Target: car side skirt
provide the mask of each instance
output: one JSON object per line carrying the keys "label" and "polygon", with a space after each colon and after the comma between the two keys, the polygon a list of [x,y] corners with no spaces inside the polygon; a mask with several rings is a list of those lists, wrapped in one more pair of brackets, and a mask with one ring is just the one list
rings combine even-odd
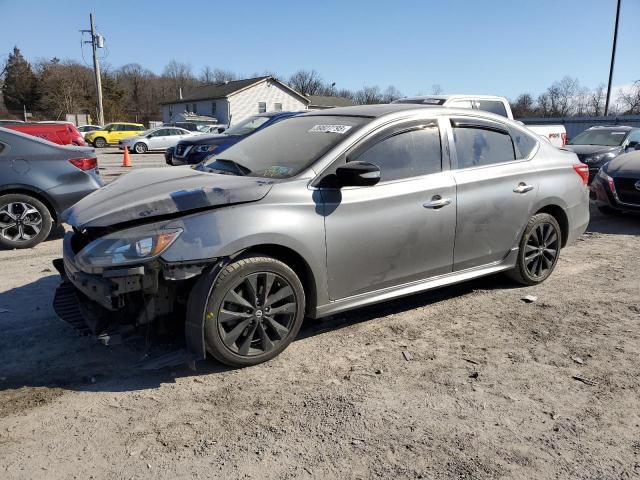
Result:
{"label": "car side skirt", "polygon": [[518,247],[514,247],[504,259],[493,263],[446,274],[427,279],[400,285],[338,300],[325,305],[318,306],[312,318],[320,318],[348,310],[386,301],[462,282],[512,269],[516,264]]}

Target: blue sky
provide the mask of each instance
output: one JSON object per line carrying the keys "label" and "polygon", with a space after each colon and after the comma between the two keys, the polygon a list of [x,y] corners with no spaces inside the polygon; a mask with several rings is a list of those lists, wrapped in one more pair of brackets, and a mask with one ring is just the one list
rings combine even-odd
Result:
{"label": "blue sky", "polygon": [[[325,0],[318,2],[263,0],[226,1],[88,1],[0,0],[0,17],[3,25],[0,37],[0,56],[6,55],[16,43],[29,60],[54,57],[82,60],[79,29],[88,28],[88,13],[93,10],[99,31],[105,36],[108,48],[107,62],[114,66],[137,62],[158,73],[171,58],[189,63],[197,74],[204,65],[229,69],[241,74],[272,71],[286,77],[299,68],[316,69],[327,81],[336,82],[336,87],[357,89],[365,85],[394,85],[405,94],[430,93],[433,84],[440,84],[446,93],[498,94],[513,97],[524,90],[536,94],[565,75],[577,77],[584,86],[593,87],[607,82],[616,0],[399,0],[371,1]],[[637,48],[640,43],[640,0],[623,0],[614,85],[627,85],[640,78]],[[85,58],[90,61],[90,51],[85,47]]]}

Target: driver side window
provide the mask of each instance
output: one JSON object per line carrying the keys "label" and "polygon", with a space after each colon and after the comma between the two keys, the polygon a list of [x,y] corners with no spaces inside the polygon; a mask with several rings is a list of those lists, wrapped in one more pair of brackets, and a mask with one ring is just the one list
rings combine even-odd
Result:
{"label": "driver side window", "polygon": [[379,167],[381,172],[381,182],[412,178],[442,171],[442,160],[440,136],[438,126],[432,126],[422,126],[407,130],[401,131],[381,140],[354,158],[350,158],[350,161],[359,161],[371,163]]}

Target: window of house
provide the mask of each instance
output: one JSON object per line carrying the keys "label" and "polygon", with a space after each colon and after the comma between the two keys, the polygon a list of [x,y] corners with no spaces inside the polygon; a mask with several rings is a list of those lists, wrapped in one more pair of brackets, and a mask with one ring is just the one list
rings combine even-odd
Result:
{"label": "window of house", "polygon": [[355,160],[372,163],[381,169],[381,182],[415,177],[438,172],[442,170],[442,159],[439,129],[435,126],[429,126],[401,132],[382,140],[363,152]]}
{"label": "window of house", "polygon": [[274,110],[277,111],[281,111],[283,110],[282,105],[282,103],[275,103],[274,106]]}
{"label": "window of house", "polygon": [[266,102],[258,102],[258,113],[265,113],[266,111]]}
{"label": "window of house", "polygon": [[211,115],[214,116],[216,115],[216,102],[212,102],[211,105]]}
{"label": "window of house", "polygon": [[514,144],[510,135],[505,131],[482,126],[468,126],[454,126],[453,131],[459,169],[495,164],[511,161],[516,159]]}
{"label": "window of house", "polygon": [[194,103],[192,105],[192,112],[197,114],[197,105],[198,104]]}
{"label": "window of house", "polygon": [[191,104],[186,104],[185,106],[185,110],[188,114],[189,113],[191,112],[190,105]]}

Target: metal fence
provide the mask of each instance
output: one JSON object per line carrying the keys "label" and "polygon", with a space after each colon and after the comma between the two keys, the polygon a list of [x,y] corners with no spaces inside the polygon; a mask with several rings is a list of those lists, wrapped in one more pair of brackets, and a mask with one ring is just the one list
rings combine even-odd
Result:
{"label": "metal fence", "polygon": [[543,117],[519,118],[523,123],[531,125],[560,124],[564,125],[567,133],[567,137],[570,139],[590,127],[595,126],[608,126],[623,125],[636,127],[640,127],[640,115],[627,115],[623,116],[591,117],[561,117],[551,118]]}

